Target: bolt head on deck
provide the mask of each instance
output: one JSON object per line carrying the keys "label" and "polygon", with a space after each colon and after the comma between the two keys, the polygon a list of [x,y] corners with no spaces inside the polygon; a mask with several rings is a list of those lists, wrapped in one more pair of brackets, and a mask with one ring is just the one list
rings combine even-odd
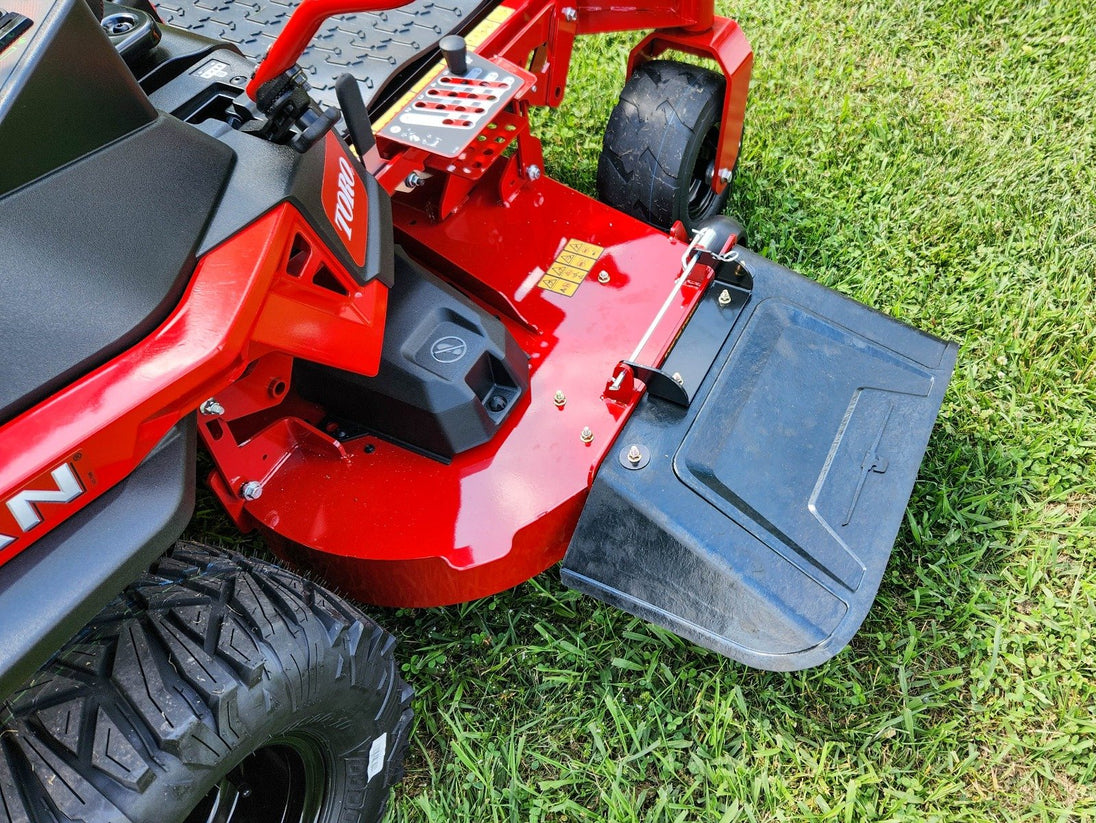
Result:
{"label": "bolt head on deck", "polygon": [[243,484],[240,490],[240,495],[244,500],[251,501],[259,499],[262,495],[263,491],[263,485],[261,482],[252,480]]}
{"label": "bolt head on deck", "polygon": [[212,416],[219,416],[224,414],[225,409],[219,402],[212,398],[208,399],[202,403],[199,410],[203,415]]}

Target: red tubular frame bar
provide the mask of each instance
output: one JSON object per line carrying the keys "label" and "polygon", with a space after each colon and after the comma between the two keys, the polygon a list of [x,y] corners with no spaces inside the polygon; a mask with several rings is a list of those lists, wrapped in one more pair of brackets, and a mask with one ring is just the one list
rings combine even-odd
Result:
{"label": "red tubular frame bar", "polygon": [[253,77],[246,88],[246,92],[254,101],[260,87],[292,67],[304,51],[324,20],[332,16],[343,14],[390,10],[404,5],[407,0],[302,0],[291,16],[262,61],[257,68]]}

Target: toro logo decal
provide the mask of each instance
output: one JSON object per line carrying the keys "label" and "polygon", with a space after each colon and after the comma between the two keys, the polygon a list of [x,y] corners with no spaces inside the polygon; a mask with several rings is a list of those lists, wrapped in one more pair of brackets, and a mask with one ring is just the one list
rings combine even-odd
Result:
{"label": "toro logo decal", "polygon": [[337,233],[358,266],[364,266],[367,228],[367,204],[364,186],[344,148],[334,134],[329,132],[325,148],[325,166],[322,189],[322,201],[326,212]]}
{"label": "toro logo decal", "polygon": [[[7,497],[0,506],[0,550],[4,549],[43,523],[47,515],[54,520],[71,512],[69,507],[51,506],[45,509],[40,508],[40,504],[70,504],[85,493],[85,487],[78,476],[72,462],[66,462],[49,471],[44,472],[31,480],[19,491]],[[73,460],[80,459],[78,454]]]}

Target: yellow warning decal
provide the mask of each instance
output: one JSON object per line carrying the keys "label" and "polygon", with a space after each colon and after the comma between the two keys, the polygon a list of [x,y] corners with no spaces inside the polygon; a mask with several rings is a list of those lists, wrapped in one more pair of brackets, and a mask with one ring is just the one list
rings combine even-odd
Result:
{"label": "yellow warning decal", "polygon": [[558,261],[551,265],[547,273],[552,276],[576,283],[581,283],[589,269],[576,268]]}
{"label": "yellow warning decal", "polygon": [[603,251],[603,247],[573,239],[568,241],[564,251],[590,258],[595,261]]}
{"label": "yellow warning decal", "polygon": [[545,275],[538,284],[539,287],[569,297],[573,295],[578,289],[579,283],[572,282],[560,279],[549,275]]}
{"label": "yellow warning decal", "polygon": [[[373,129],[379,133],[396,114],[403,110],[431,81],[443,69],[444,63],[440,61],[427,71],[419,81],[402,97],[380,115]],[[474,52],[513,14],[513,10],[499,5],[478,25],[465,38],[468,50]]]}
{"label": "yellow warning decal", "polygon": [[538,284],[540,288],[570,297],[574,294],[578,287],[592,269],[603,250],[600,246],[572,239],[567,242],[564,248],[558,255]]}

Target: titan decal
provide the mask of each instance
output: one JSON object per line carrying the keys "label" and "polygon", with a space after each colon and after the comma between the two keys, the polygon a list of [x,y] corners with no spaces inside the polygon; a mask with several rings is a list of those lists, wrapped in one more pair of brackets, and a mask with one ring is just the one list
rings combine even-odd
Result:
{"label": "titan decal", "polygon": [[[46,503],[69,503],[84,493],[84,489],[70,463],[64,463],[49,473],[56,485],[56,489],[25,489],[10,497],[6,502],[6,506],[21,531],[25,534],[42,522],[43,517],[36,505]],[[0,550],[4,549],[19,537],[0,533]]]}

